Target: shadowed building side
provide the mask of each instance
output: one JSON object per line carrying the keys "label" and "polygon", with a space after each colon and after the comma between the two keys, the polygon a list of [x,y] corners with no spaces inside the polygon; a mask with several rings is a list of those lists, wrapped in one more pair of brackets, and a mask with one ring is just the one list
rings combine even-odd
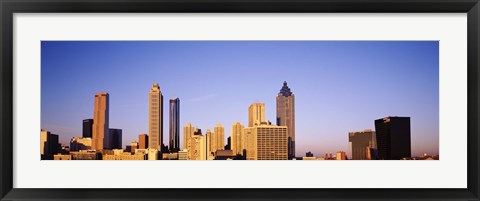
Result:
{"label": "shadowed building side", "polygon": [[378,151],[378,158],[381,160],[397,160],[411,157],[411,138],[410,121],[410,117],[387,117],[375,120],[375,124],[376,136]]}
{"label": "shadowed building side", "polygon": [[349,147],[351,151],[351,159],[356,160],[365,160],[376,159],[375,155],[376,149],[375,131],[369,130],[371,129],[365,129],[367,130],[356,132],[349,132],[349,142],[350,146]]}
{"label": "shadowed building side", "polygon": [[180,102],[179,98],[169,99],[169,106],[170,104],[169,111],[169,149],[172,151],[176,152],[180,150],[180,121]]}

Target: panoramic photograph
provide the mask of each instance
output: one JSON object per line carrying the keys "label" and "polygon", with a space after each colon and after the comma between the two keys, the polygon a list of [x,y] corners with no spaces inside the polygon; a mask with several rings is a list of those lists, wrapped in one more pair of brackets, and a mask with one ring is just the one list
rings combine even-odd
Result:
{"label": "panoramic photograph", "polygon": [[41,105],[40,160],[311,160],[316,161],[349,160],[439,160],[439,41],[41,41]]}

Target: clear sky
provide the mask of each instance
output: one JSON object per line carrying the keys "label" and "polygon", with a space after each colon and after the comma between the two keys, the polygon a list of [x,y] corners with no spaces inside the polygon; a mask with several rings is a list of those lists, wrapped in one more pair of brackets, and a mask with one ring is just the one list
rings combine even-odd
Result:
{"label": "clear sky", "polygon": [[181,143],[183,139],[183,126],[189,122],[205,131],[220,122],[225,128],[225,139],[230,135],[231,125],[238,121],[246,126],[249,105],[254,102],[264,102],[266,106],[266,118],[275,124],[276,96],[285,80],[295,95],[296,125],[296,156],[304,156],[306,151],[312,151],[316,157],[327,152],[348,151],[348,132],[374,128],[374,120],[388,116],[411,116],[412,155],[416,156],[422,153],[438,154],[439,138],[439,42],[433,41],[238,41],[43,41],[41,47],[41,127],[59,136],[61,144],[68,145],[71,137],[82,136],[82,119],[93,118],[94,98],[95,93],[105,91],[110,94],[110,128],[122,128],[124,147],[143,133],[148,133],[148,94],[153,82],[159,83],[164,99],[164,144],[168,145],[168,99],[179,96],[180,104]]}

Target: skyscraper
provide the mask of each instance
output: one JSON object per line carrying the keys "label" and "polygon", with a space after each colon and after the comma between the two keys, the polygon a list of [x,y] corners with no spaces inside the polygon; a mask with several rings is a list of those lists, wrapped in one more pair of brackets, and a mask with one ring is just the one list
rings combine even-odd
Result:
{"label": "skyscraper", "polygon": [[186,126],[184,126],[183,148],[184,149],[190,150],[190,142],[191,142],[190,138],[195,135],[196,128],[194,127],[189,123],[187,123]]}
{"label": "skyscraper", "polygon": [[387,117],[375,120],[376,137],[378,150],[378,158],[381,160],[397,160],[408,157],[407,158],[411,157],[411,148],[410,117]]}
{"label": "skyscraper", "polygon": [[139,137],[139,149],[147,149],[148,147],[148,135],[146,134],[140,134]]}
{"label": "skyscraper", "polygon": [[265,104],[263,103],[254,103],[250,105],[248,115],[248,127],[252,127],[255,125],[259,125],[263,122],[265,122]]}
{"label": "skyscraper", "polygon": [[367,130],[356,132],[349,132],[349,147],[351,151],[351,159],[356,160],[366,160],[373,159],[376,158],[371,156],[372,154],[371,149],[376,149],[376,142],[375,131],[369,130],[371,129],[365,129]]}
{"label": "skyscraper", "polygon": [[219,122],[214,128],[214,134],[216,138],[215,143],[216,141],[216,150],[214,151],[220,150],[224,150],[225,142],[224,128]]}
{"label": "skyscraper", "polygon": [[83,122],[83,138],[92,138],[93,123],[93,119],[84,119]]}
{"label": "skyscraper", "polygon": [[61,149],[61,145],[59,143],[59,136],[55,134],[52,134],[48,131],[42,129],[41,132],[41,138],[40,136],[41,142],[40,146],[41,150],[41,159],[53,160],[53,155],[58,154],[60,149]]}
{"label": "skyscraper", "polygon": [[264,125],[259,126],[244,128],[244,130],[246,137],[247,160],[288,160],[288,130],[286,126]]}
{"label": "skyscraper", "polygon": [[148,97],[149,105],[149,143],[149,149],[156,149],[160,152],[162,147],[163,137],[163,96],[157,83],[154,83],[149,93],[149,99]]}
{"label": "skyscraper", "polygon": [[212,133],[210,129],[207,129],[206,132],[205,137],[206,135],[207,152],[208,150],[207,156],[213,156],[216,150],[217,140],[217,138],[213,132]]}
{"label": "skyscraper", "polygon": [[93,123],[92,142],[92,149],[97,150],[101,150],[105,148],[103,147],[108,147],[109,141],[107,137],[105,140],[105,136],[108,136],[109,132],[109,94],[106,92],[100,92],[95,95],[94,102],[94,119]]}
{"label": "skyscraper", "polygon": [[180,127],[180,102],[179,98],[169,99],[170,106],[169,109],[170,124],[169,122],[169,147],[171,151],[179,151],[180,149]]}
{"label": "skyscraper", "polygon": [[108,149],[122,149],[122,129],[109,128],[109,135],[110,141],[109,139],[110,145],[109,143]]}
{"label": "skyscraper", "polygon": [[276,98],[276,108],[277,126],[286,126],[288,129],[288,151],[290,159],[295,157],[295,102],[295,98],[293,93],[287,85],[285,80],[281,89]]}
{"label": "skyscraper", "polygon": [[245,148],[245,147],[244,126],[239,122],[236,122],[235,124],[231,126],[231,150],[233,150],[233,154],[236,155],[241,154],[239,155],[243,155],[243,151]]}

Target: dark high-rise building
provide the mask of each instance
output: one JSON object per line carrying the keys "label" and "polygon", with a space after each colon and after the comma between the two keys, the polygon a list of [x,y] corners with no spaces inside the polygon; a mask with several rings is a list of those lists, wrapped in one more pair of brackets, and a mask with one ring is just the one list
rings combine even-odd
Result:
{"label": "dark high-rise building", "polygon": [[225,145],[224,150],[231,150],[231,137],[230,135],[227,139],[227,145]]}
{"label": "dark high-rise building", "polygon": [[92,138],[93,124],[93,119],[84,119],[83,122],[83,138]]}
{"label": "dark high-rise building", "polygon": [[295,96],[288,86],[285,80],[281,89],[276,98],[276,112],[277,122],[276,122],[278,126],[286,126],[288,134],[288,159],[295,158]]}
{"label": "dark high-rise building", "polygon": [[379,160],[397,160],[408,157],[411,157],[411,138],[410,121],[410,117],[387,117],[375,120],[376,137],[377,145],[377,152]]}
{"label": "dark high-rise building", "polygon": [[169,143],[169,147],[171,151],[179,151],[180,149],[180,120],[180,102],[179,98],[173,98],[175,99],[170,99],[170,103],[169,118],[170,121],[169,126],[169,138],[170,136]]}
{"label": "dark high-rise building", "polygon": [[118,129],[110,128],[109,131],[109,145],[108,149],[122,149],[122,129]]}

